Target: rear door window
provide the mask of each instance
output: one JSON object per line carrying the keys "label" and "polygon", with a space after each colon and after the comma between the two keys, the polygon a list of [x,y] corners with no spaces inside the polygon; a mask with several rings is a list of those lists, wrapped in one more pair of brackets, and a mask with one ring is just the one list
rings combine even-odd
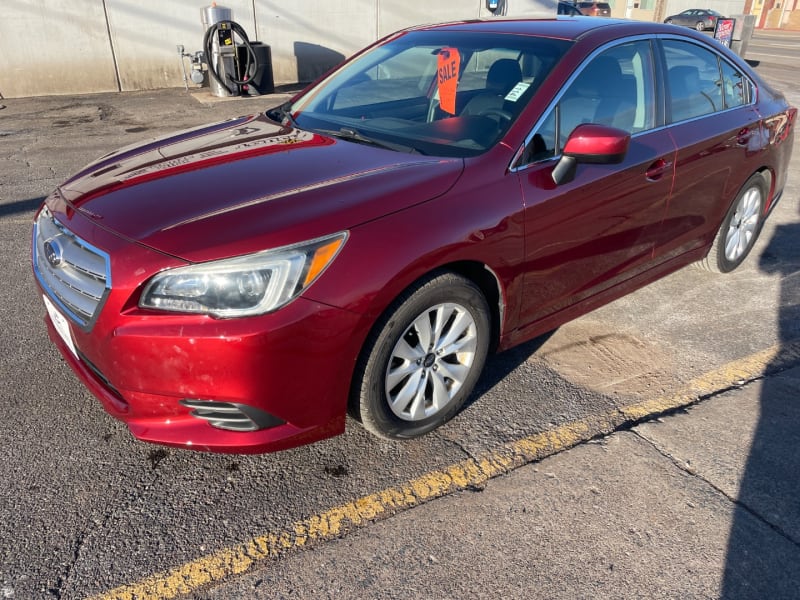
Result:
{"label": "rear door window", "polygon": [[674,40],[664,40],[663,45],[667,71],[668,107],[671,122],[677,122],[716,112],[724,108],[719,62],[716,54],[695,44]]}

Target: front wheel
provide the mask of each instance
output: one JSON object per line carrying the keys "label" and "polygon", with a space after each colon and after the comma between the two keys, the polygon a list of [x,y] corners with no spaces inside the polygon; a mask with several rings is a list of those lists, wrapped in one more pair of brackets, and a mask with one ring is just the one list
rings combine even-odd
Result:
{"label": "front wheel", "polygon": [[752,249],[759,235],[763,221],[763,215],[767,192],[767,183],[762,175],[754,174],[742,187],[718,231],[708,254],[699,264],[707,270],[718,273],[725,273],[733,271],[742,263]]}
{"label": "front wheel", "polygon": [[482,371],[488,351],[490,334],[489,308],[485,297],[473,282],[453,273],[445,272],[421,281],[395,301],[378,323],[366,343],[357,367],[350,409],[368,431],[382,437],[393,439],[413,438],[429,432],[452,418],[470,394]]}

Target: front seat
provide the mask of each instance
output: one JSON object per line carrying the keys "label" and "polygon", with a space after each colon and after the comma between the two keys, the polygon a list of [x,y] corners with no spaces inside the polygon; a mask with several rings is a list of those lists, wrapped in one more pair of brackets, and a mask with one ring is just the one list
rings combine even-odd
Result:
{"label": "front seat", "polygon": [[562,145],[574,128],[583,123],[595,123],[619,128],[629,132],[632,130],[636,106],[636,98],[635,81],[626,79],[616,58],[608,55],[601,55],[588,64],[563,96],[560,105],[561,130],[562,134],[561,141]]}
{"label": "front seat", "polygon": [[475,115],[483,113],[488,110],[500,110],[504,108],[505,97],[516,85],[522,81],[522,74],[519,62],[513,59],[499,59],[493,63],[487,74],[485,91],[470,99],[462,111],[461,115]]}
{"label": "front seat", "polygon": [[636,85],[634,77],[623,75],[618,59],[611,56],[601,56],[596,59],[598,63],[598,72],[604,75],[604,82],[598,105],[592,122],[622,129],[628,132],[632,131],[634,123],[637,103]]}

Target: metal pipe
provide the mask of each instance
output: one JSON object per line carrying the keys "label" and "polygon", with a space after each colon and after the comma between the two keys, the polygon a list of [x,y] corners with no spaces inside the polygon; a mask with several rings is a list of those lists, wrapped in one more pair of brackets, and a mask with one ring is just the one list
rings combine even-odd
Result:
{"label": "metal pipe", "polygon": [[189,91],[187,76],[185,68],[185,62],[184,58],[185,54],[184,51],[185,49],[183,45],[179,44],[177,46],[177,50],[179,54],[179,61],[180,59],[182,69],[184,86],[185,86],[185,91]]}

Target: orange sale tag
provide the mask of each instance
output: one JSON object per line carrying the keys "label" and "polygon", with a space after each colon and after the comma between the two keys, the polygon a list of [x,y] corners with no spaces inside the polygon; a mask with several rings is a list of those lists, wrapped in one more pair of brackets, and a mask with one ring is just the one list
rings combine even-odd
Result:
{"label": "orange sale tag", "polygon": [[438,58],[438,67],[437,65],[438,79],[439,102],[442,110],[452,115],[456,114],[456,95],[460,62],[460,56],[456,48],[443,48],[439,51]]}

